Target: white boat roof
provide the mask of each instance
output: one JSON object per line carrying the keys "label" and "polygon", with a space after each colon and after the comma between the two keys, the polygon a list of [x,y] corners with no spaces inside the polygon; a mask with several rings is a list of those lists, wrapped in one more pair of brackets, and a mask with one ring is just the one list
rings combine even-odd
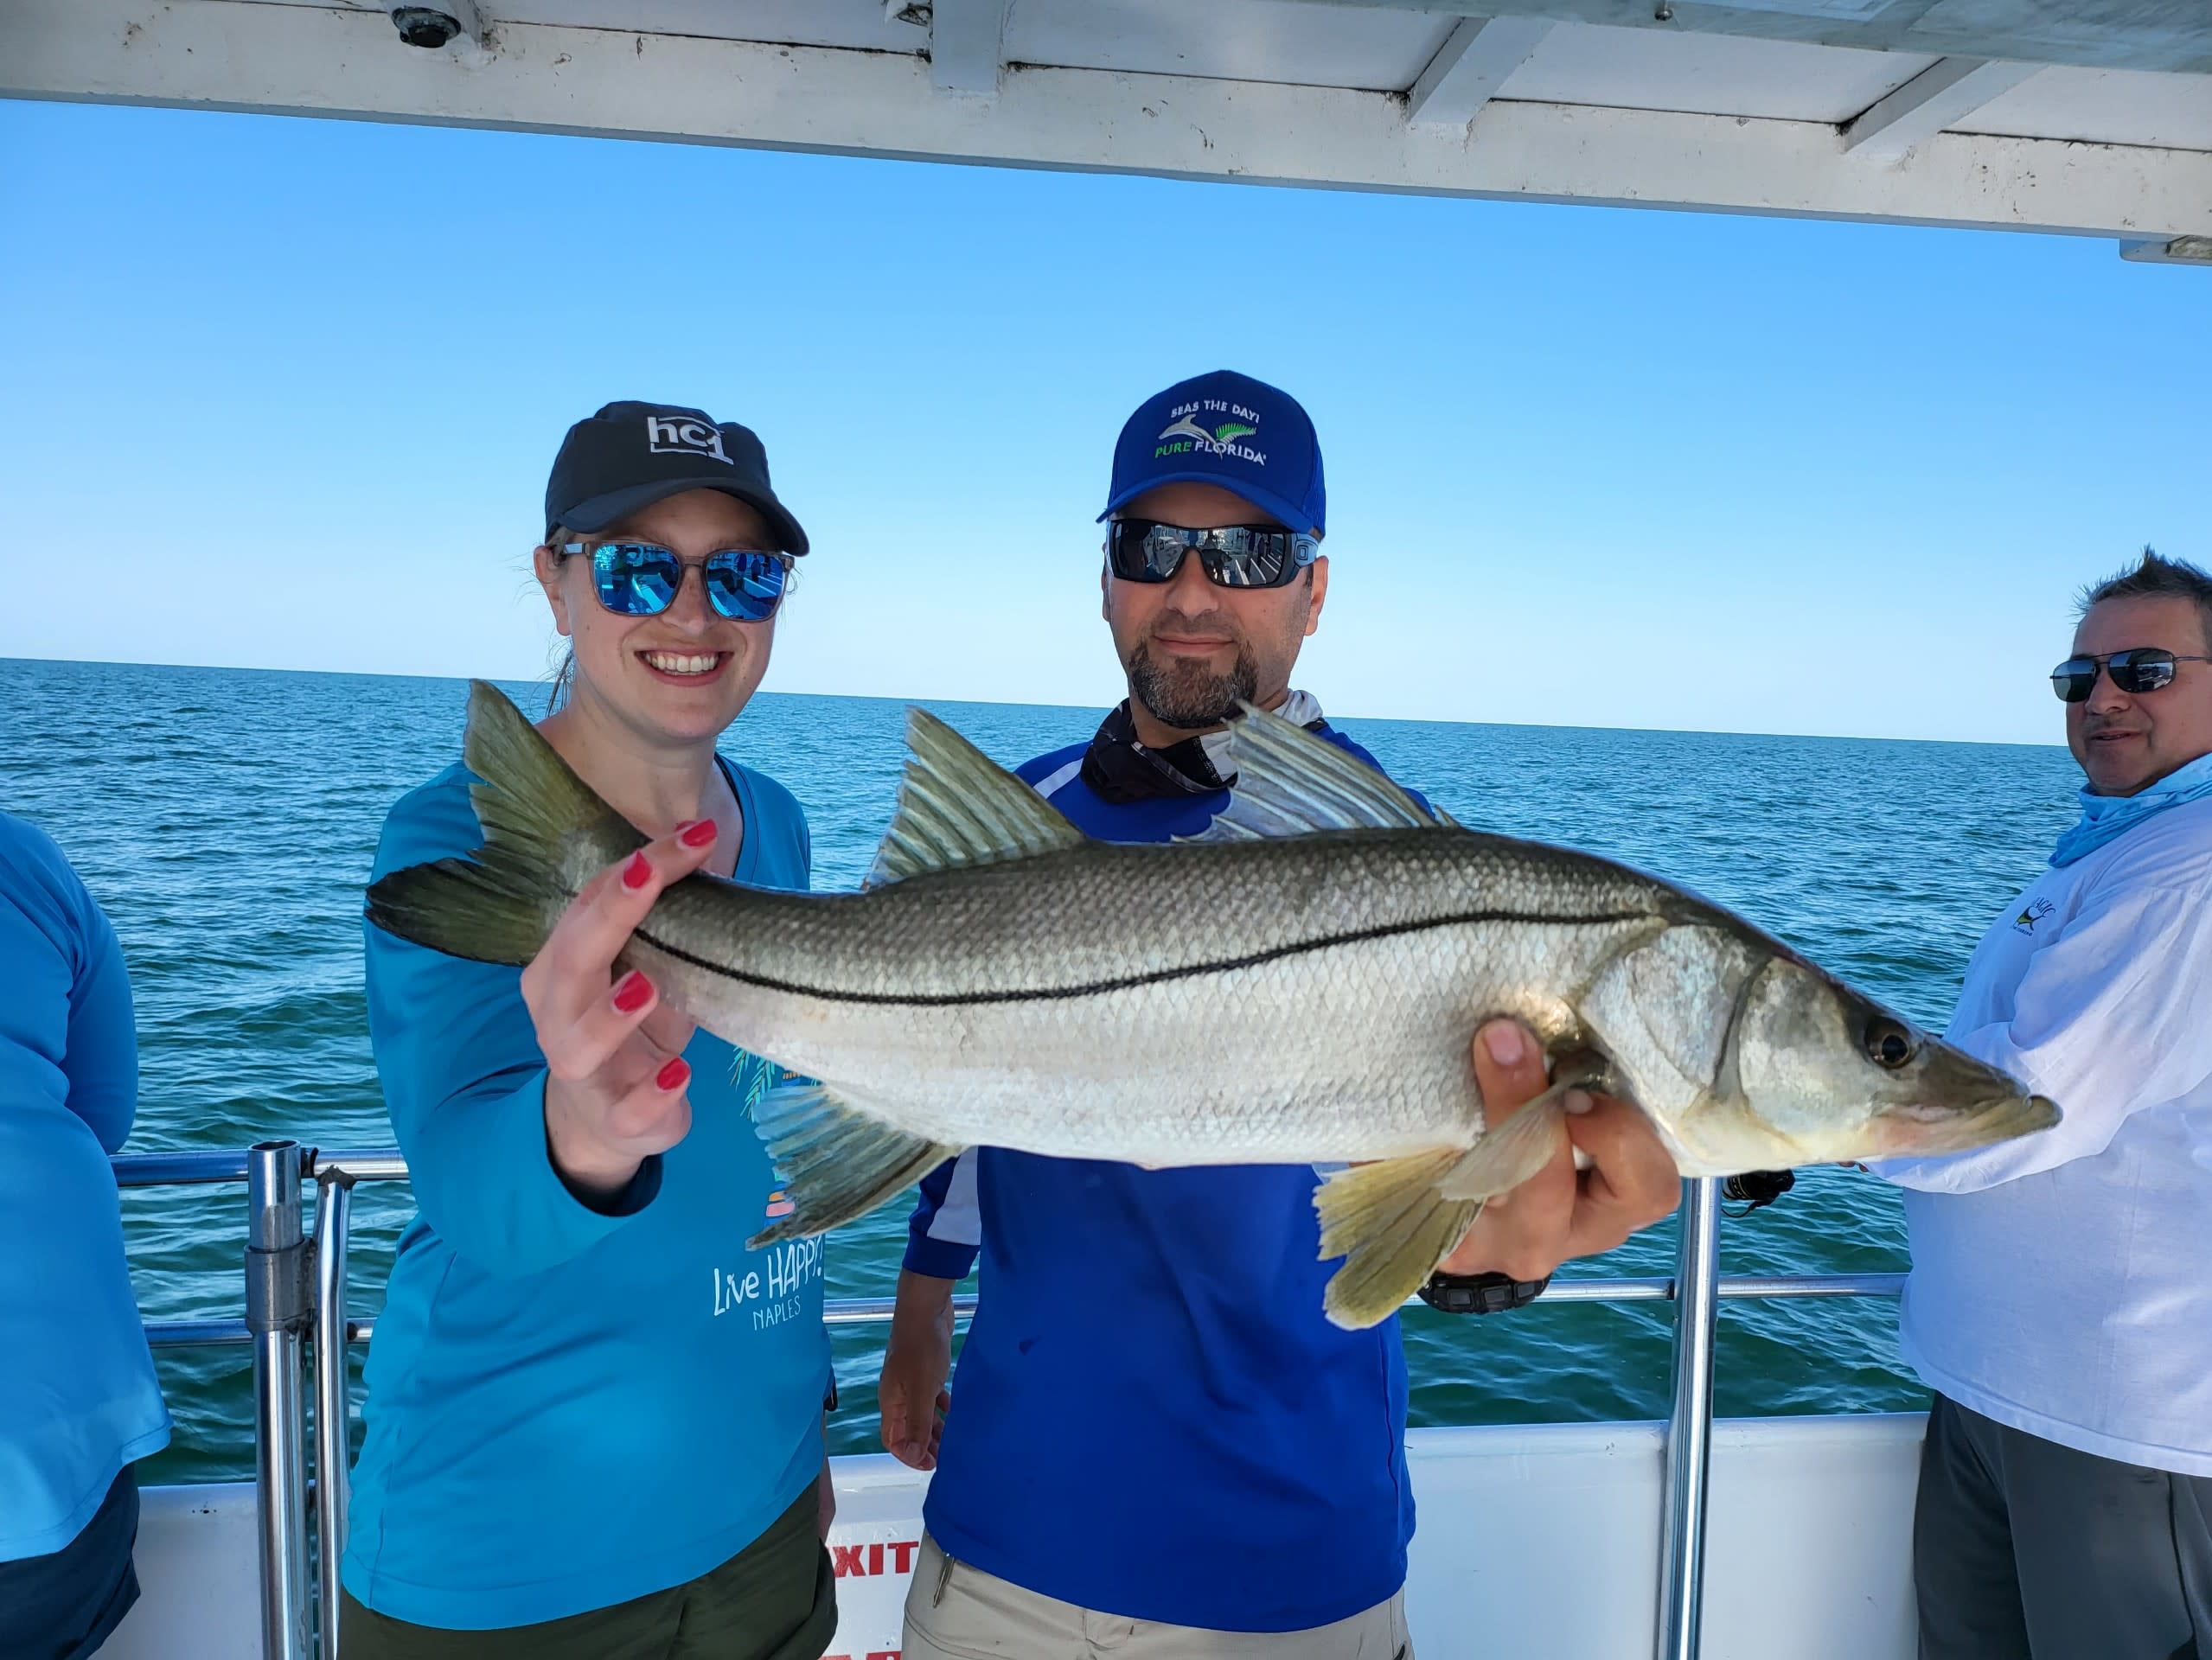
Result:
{"label": "white boat roof", "polygon": [[428,0],[463,31],[444,47],[409,46],[375,0],[6,0],[0,3],[0,94],[295,113],[1272,184],[2012,229],[2113,238],[2131,259],[2212,264],[2212,3],[2205,0],[1528,0],[1512,16],[1486,16],[1475,0]]}

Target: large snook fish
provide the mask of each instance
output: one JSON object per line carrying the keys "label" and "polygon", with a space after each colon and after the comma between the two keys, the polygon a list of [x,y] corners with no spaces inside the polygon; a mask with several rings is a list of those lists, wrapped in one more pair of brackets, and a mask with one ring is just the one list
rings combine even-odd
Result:
{"label": "large snook fish", "polygon": [[[1861,995],[1726,910],[1623,865],[1552,846],[1466,831],[1303,729],[1255,710],[1235,725],[1233,800],[1203,837],[1161,846],[1096,843],[937,718],[916,709],[896,816],[862,892],[824,896],[764,891],[695,874],[663,892],[623,954],[698,1025],[798,1076],[761,1099],[754,1120],[796,1210],[751,1242],[818,1234],[872,1210],[970,1144],[1158,1166],[1349,1161],[1316,1186],[1322,1259],[1346,1258],[1324,1294],[1328,1318],[1346,1327],[1379,1322],[1423,1281],[1483,1204],[1539,1170],[1563,1144],[1560,1100],[1573,1082],[1596,1082],[1636,1102],[1687,1176],[1966,1149],[2054,1125],[2057,1108]],[[502,693],[475,682],[464,750],[486,845],[473,856],[396,871],[368,890],[368,916],[389,932],[456,955],[511,964],[527,961],[582,885],[646,840],[587,788]],[[1527,1021],[1555,1062],[1552,1090],[1487,1133],[1469,1057],[1476,1025],[1499,1012]]]}

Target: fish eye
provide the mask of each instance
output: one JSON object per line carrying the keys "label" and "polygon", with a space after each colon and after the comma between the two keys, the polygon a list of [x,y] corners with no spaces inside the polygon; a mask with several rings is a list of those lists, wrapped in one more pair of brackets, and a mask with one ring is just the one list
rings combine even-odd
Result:
{"label": "fish eye", "polygon": [[1879,1065],[1890,1069],[1901,1069],[1913,1058],[1916,1047],[1908,1030],[1896,1020],[1878,1016],[1870,1020],[1864,1036],[1864,1047],[1869,1057]]}

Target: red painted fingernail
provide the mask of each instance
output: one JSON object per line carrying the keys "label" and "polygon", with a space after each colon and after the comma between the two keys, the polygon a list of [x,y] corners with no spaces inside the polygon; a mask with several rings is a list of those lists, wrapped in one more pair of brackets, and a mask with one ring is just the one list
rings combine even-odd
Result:
{"label": "red painted fingernail", "polygon": [[617,986],[612,999],[615,1006],[623,1012],[633,1012],[643,1006],[651,997],[653,988],[648,978],[640,972],[633,970]]}
{"label": "red painted fingernail", "polygon": [[655,1076],[655,1085],[664,1092],[672,1092],[681,1088],[689,1076],[690,1069],[682,1057],[677,1057],[668,1061]]}
{"label": "red painted fingernail", "polygon": [[624,887],[633,890],[642,887],[649,880],[651,874],[651,865],[643,852],[633,854],[631,860],[623,868],[622,879]]}
{"label": "red painted fingernail", "polygon": [[710,819],[689,822],[679,827],[679,840],[683,845],[695,848],[707,846],[713,841],[717,834],[716,827]]}

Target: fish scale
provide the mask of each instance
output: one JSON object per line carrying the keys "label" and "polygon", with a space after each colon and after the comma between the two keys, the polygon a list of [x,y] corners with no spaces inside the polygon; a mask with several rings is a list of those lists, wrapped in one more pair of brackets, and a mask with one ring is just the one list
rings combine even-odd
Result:
{"label": "fish scale", "polygon": [[[791,895],[696,874],[664,890],[621,955],[688,1018],[792,1075],[753,1111],[792,1209],[751,1242],[817,1235],[870,1210],[967,1146],[1168,1166],[1264,1163],[1346,1165],[1316,1181],[1317,1249],[1345,1262],[1327,1286],[1324,1312],[1346,1326],[1386,1318],[1446,1255],[1485,1203],[1564,1152],[1563,1095],[1593,1071],[1641,1109],[1685,1175],[1974,1147],[2055,1123],[2056,1106],[1880,1006],[1736,916],[1658,878],[1566,848],[1467,832],[1335,747],[1256,709],[1233,725],[1231,802],[1204,836],[1160,847],[1096,843],[934,717],[913,710],[898,809],[861,893]],[[583,883],[643,840],[573,774],[502,693],[476,684],[464,752],[487,843],[474,857],[391,872],[369,891],[370,920],[419,943],[487,961],[527,962]],[[1469,1054],[1477,1025],[1498,1013],[1523,1018],[1560,1067],[1550,1090],[1487,1127]]]}

